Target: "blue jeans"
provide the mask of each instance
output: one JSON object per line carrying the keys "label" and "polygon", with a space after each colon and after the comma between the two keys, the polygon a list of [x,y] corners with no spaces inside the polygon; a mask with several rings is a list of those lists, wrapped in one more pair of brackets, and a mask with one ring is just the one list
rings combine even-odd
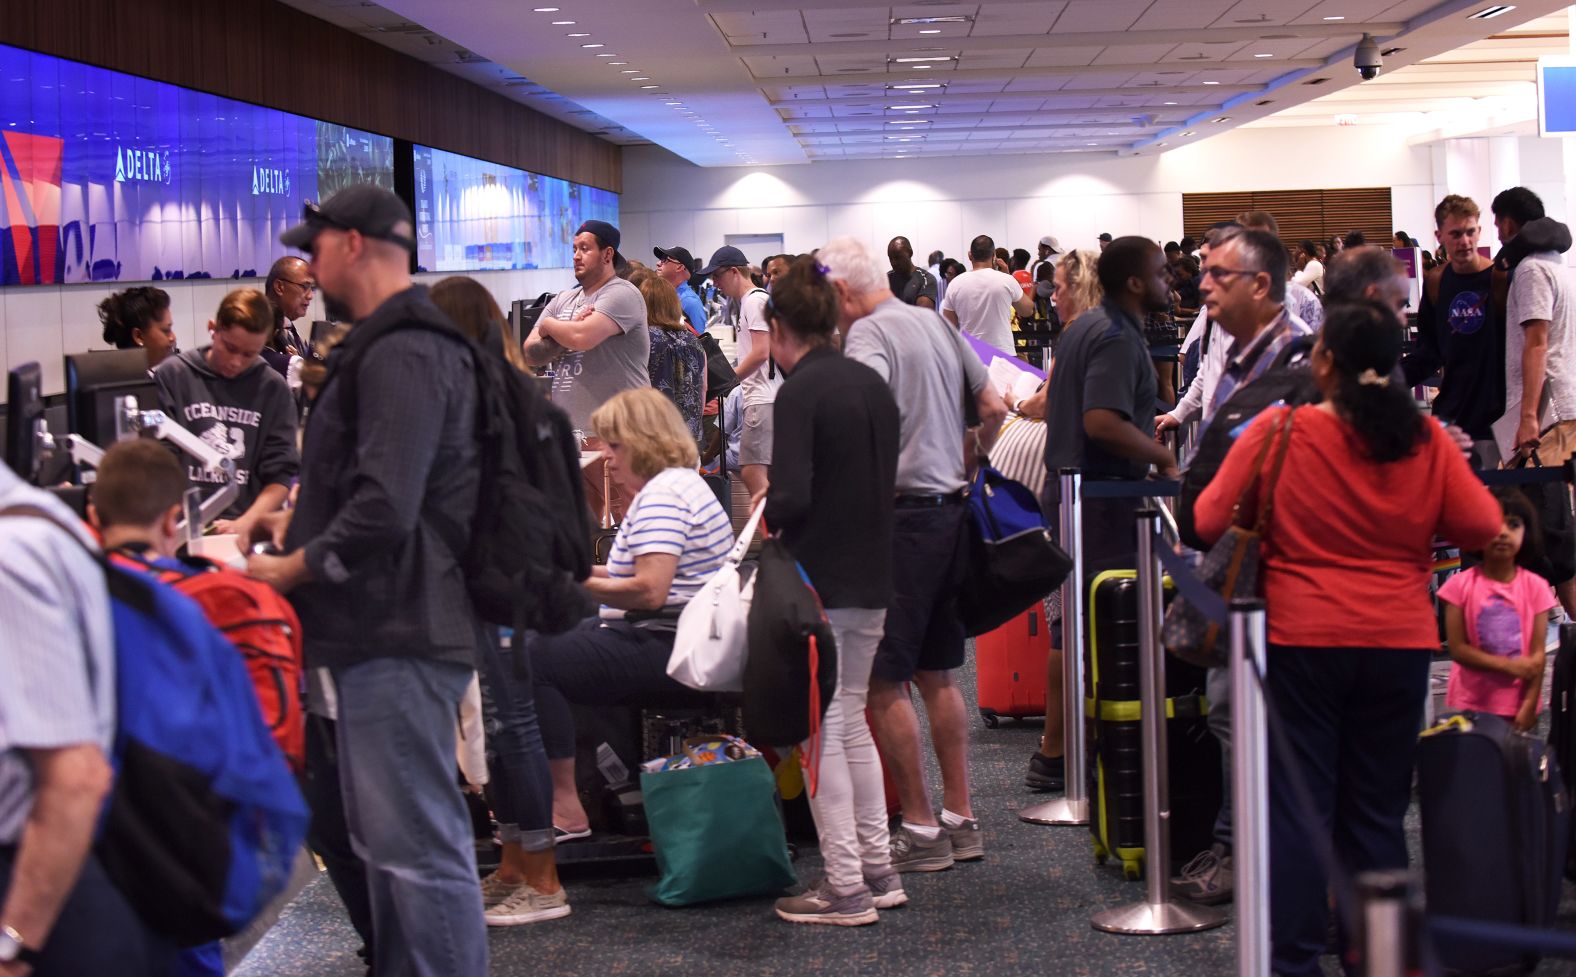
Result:
{"label": "blue jeans", "polygon": [[456,726],[459,704],[470,681],[471,669],[464,665],[407,658],[380,658],[333,671],[339,702],[337,729],[342,794],[353,850],[365,862],[374,936],[373,954],[381,977],[483,977],[487,973],[488,947],[470,820],[457,785]]}
{"label": "blue jeans", "polygon": [[493,708],[486,727],[488,748],[494,759],[490,766],[492,794],[502,842],[518,844],[526,851],[547,851],[555,845],[552,818],[552,782],[537,716],[530,658],[520,646],[525,636],[516,633],[511,655],[503,652],[496,629],[488,626],[481,648],[480,661],[484,698]]}

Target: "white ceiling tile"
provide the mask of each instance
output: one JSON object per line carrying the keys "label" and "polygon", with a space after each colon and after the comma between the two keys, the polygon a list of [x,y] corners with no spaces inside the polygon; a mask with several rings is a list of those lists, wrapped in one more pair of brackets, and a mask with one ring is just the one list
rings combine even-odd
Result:
{"label": "white ceiling tile", "polygon": [[1160,2],[1153,5],[1132,25],[1134,29],[1155,30],[1190,30],[1204,28],[1231,8],[1235,0],[1187,0],[1187,2]]}
{"label": "white ceiling tile", "polygon": [[1126,30],[1152,6],[1153,0],[1100,0],[1096,2],[1080,1],[1068,5],[1053,27],[1058,34],[1069,32]]}
{"label": "white ceiling tile", "polygon": [[1148,45],[1134,45],[1106,48],[1093,60],[1092,64],[1145,64],[1158,62],[1175,48],[1174,44],[1163,43]]}
{"label": "white ceiling tile", "polygon": [[1036,49],[1026,62],[1029,67],[1046,67],[1085,66],[1090,64],[1103,52],[1104,48],[1088,47],[1053,47]]}
{"label": "white ceiling tile", "polygon": [[808,38],[803,19],[797,9],[766,12],[728,12],[713,14],[712,18],[721,32],[730,44],[737,46],[756,44],[806,43]]}

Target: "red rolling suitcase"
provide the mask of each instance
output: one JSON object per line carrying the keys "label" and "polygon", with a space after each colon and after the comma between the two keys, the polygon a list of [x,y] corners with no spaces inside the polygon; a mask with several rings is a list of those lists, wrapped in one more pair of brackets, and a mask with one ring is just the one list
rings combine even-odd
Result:
{"label": "red rolling suitcase", "polygon": [[986,728],[997,728],[1001,717],[1044,716],[1046,709],[1046,671],[1051,642],[1042,603],[1037,602],[1032,608],[996,629],[974,638],[978,708]]}

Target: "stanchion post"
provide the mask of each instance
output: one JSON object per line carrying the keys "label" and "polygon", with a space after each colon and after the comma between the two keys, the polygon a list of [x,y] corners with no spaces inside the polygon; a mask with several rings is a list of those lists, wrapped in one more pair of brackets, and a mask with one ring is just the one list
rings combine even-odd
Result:
{"label": "stanchion post", "polygon": [[1422,903],[1416,875],[1409,869],[1364,872],[1357,879],[1359,914],[1361,973],[1366,977],[1409,977],[1420,972]]}
{"label": "stanchion post", "polygon": [[1062,587],[1062,653],[1064,752],[1064,795],[1060,798],[1034,805],[1019,812],[1020,819],[1030,823],[1048,825],[1088,825],[1089,805],[1086,776],[1086,745],[1083,709],[1084,691],[1083,664],[1084,630],[1081,476],[1078,469],[1064,468],[1059,471],[1060,483],[1059,529],[1061,545],[1071,558],[1072,568]]}
{"label": "stanchion post", "polygon": [[1266,648],[1266,613],[1263,599],[1239,598],[1231,601],[1229,622],[1231,685],[1233,835],[1237,961],[1239,977],[1260,977],[1270,972],[1270,920],[1268,810],[1268,748],[1264,690],[1256,678],[1264,671]]}
{"label": "stanchion post", "polygon": [[1146,899],[1142,902],[1103,911],[1091,918],[1091,925],[1097,930],[1128,935],[1157,935],[1199,931],[1223,925],[1228,917],[1223,911],[1172,898],[1169,889],[1170,861],[1164,653],[1159,641],[1163,603],[1162,574],[1155,548],[1159,530],[1159,513],[1153,502],[1146,502],[1137,514],[1137,584],[1139,596],[1139,639],[1143,758]]}

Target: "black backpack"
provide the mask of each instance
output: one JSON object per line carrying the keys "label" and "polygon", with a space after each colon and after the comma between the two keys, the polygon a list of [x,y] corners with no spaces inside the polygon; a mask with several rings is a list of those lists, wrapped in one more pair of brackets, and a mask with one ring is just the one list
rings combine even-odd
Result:
{"label": "black backpack", "polygon": [[[405,320],[384,328],[383,335],[408,328],[436,332],[467,345],[474,364],[478,387],[476,432],[480,445],[480,487],[477,506],[462,559],[469,593],[481,618],[491,623],[552,633],[565,631],[579,622],[586,603],[576,584],[591,574],[590,530],[586,497],[579,464],[579,447],[566,414],[550,402],[536,379],[515,368],[498,350],[483,347],[447,323]],[[348,386],[341,396],[348,424],[354,428],[356,359],[349,359],[334,370]]]}
{"label": "black backpack", "polygon": [[1315,337],[1308,336],[1295,339],[1284,348],[1264,374],[1235,390],[1209,422],[1181,480],[1180,496],[1175,512],[1181,542],[1194,549],[1208,551],[1209,545],[1199,538],[1195,527],[1193,510],[1199,496],[1219,470],[1226,456],[1246,425],[1264,409],[1278,405],[1298,406],[1317,402],[1320,398],[1307,361]]}

